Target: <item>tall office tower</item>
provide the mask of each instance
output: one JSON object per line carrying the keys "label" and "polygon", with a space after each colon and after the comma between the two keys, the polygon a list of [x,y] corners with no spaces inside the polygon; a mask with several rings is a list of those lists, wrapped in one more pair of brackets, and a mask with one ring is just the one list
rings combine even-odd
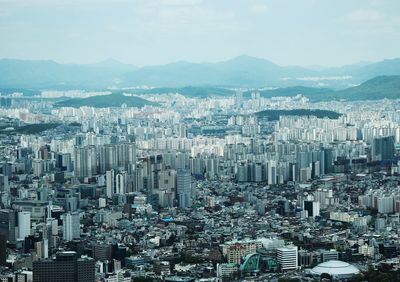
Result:
{"label": "tall office tower", "polygon": [[115,173],[114,169],[112,169],[106,172],[106,194],[108,198],[112,198],[112,197],[115,192]]}
{"label": "tall office tower", "polygon": [[65,171],[69,172],[72,171],[72,167],[71,154],[69,153],[57,153],[56,156],[56,167],[62,169],[60,170]]}
{"label": "tall office tower", "polygon": [[268,167],[267,169],[268,173],[267,180],[269,185],[273,184],[277,184],[277,172],[276,174],[277,169],[276,165],[276,161],[272,160],[271,160],[269,161],[268,162]]}
{"label": "tall office tower", "polygon": [[76,178],[92,177],[96,175],[97,169],[97,162],[96,147],[94,146],[87,146],[83,147],[75,147],[74,154],[74,168]]}
{"label": "tall office tower", "polygon": [[135,179],[135,187],[136,191],[147,191],[147,179],[146,168],[144,164],[143,163],[139,163],[136,168]]}
{"label": "tall office tower", "polygon": [[162,207],[172,207],[174,204],[175,198],[176,180],[177,174],[175,170],[174,170],[168,169],[170,170],[160,171],[158,174],[158,187],[159,201],[159,205]]}
{"label": "tall office tower", "polygon": [[333,164],[335,160],[334,157],[333,150],[329,148],[325,149],[324,150],[324,163],[325,173],[332,173],[333,171]]}
{"label": "tall office tower", "polygon": [[46,259],[33,262],[33,281],[36,282],[91,282],[95,281],[95,260],[88,257],[78,257],[77,253],[72,251],[64,252],[57,253],[55,259]]}
{"label": "tall office tower", "polygon": [[13,172],[12,171],[12,164],[7,162],[4,162],[2,165],[2,173],[7,176],[10,177],[11,177]]}
{"label": "tall office tower", "polygon": [[325,154],[323,150],[320,150],[319,153],[319,158],[320,174],[322,175],[326,174],[325,165]]}
{"label": "tall office tower", "polygon": [[31,234],[31,213],[26,211],[22,211],[18,212],[18,237],[19,239],[23,239]]}
{"label": "tall office tower", "polygon": [[179,208],[187,208],[191,206],[192,204],[192,199],[191,174],[186,170],[178,170],[177,175],[177,188],[178,204]]}
{"label": "tall office tower", "polygon": [[0,210],[0,234],[4,235],[9,242],[13,244],[16,242],[16,237],[17,215],[16,211],[9,209],[2,209],[4,210]]}
{"label": "tall office tower", "polygon": [[116,175],[115,186],[115,193],[118,194],[124,194],[131,191],[128,190],[128,175],[126,171],[122,171],[124,172],[120,172]]}
{"label": "tall office tower", "polygon": [[7,239],[5,235],[4,234],[0,234],[0,266],[6,266],[7,252]]}
{"label": "tall office tower", "polygon": [[87,166],[87,176],[90,177],[91,177],[97,174],[97,156],[96,147],[94,146],[89,146],[86,148]]}
{"label": "tall office tower", "polygon": [[175,160],[176,169],[179,170],[185,170],[189,168],[189,154],[185,153],[178,153],[176,156],[176,162]]}
{"label": "tall office tower", "polygon": [[390,136],[386,137],[378,138],[373,139],[371,149],[371,160],[373,161],[392,160],[395,153],[394,140],[394,136]]}
{"label": "tall office tower", "polygon": [[236,108],[241,108],[243,99],[243,92],[239,90],[235,92],[234,101],[234,102]]}
{"label": "tall office tower", "polygon": [[281,270],[285,271],[288,270],[294,270],[298,268],[298,247],[296,246],[285,246],[287,247],[278,248],[276,249],[277,253],[277,259],[281,267]]}
{"label": "tall office tower", "polygon": [[98,172],[101,174],[105,173],[107,171],[106,166],[106,152],[105,147],[106,145],[98,147],[97,146],[97,151],[98,157],[97,155],[98,163]]}
{"label": "tall office tower", "polygon": [[74,239],[80,238],[80,217],[78,212],[68,212],[70,213],[66,213],[61,216],[63,223],[63,239],[69,241],[73,240]]}
{"label": "tall office tower", "polygon": [[9,192],[9,177],[7,175],[1,174],[0,175],[0,192],[6,191],[4,192]]}

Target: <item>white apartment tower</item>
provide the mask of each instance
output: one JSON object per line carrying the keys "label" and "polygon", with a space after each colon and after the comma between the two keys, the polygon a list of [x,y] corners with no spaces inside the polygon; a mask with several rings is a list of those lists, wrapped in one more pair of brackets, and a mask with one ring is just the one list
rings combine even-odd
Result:
{"label": "white apartment tower", "polygon": [[31,234],[31,216],[30,212],[25,211],[21,211],[19,212],[18,213],[18,237],[19,239],[23,239]]}
{"label": "white apartment tower", "polygon": [[63,239],[69,241],[74,240],[72,239],[80,238],[80,217],[78,212],[70,212],[62,215],[63,225]]}
{"label": "white apartment tower", "polygon": [[290,270],[294,270],[298,268],[298,247],[296,246],[285,246],[287,247],[277,248],[277,259],[281,267],[281,270],[284,271]]}

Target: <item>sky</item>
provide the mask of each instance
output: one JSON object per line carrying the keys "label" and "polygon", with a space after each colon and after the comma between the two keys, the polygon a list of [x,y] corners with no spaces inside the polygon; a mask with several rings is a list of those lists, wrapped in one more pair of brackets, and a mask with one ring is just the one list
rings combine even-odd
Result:
{"label": "sky", "polygon": [[375,61],[400,57],[400,0],[219,0],[0,0],[0,58],[35,59],[48,59],[63,63],[88,64],[112,58],[122,62],[139,66],[164,64],[183,60],[193,62],[213,62],[226,60],[242,54],[264,58],[280,65],[323,66],[337,66],[364,61]]}

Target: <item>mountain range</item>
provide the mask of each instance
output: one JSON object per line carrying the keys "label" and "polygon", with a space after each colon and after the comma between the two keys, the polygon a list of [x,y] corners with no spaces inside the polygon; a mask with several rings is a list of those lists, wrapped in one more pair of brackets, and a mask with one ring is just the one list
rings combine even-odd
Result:
{"label": "mountain range", "polygon": [[280,66],[264,59],[243,55],[226,61],[214,63],[193,63],[182,61],[164,65],[143,67],[139,68],[132,65],[124,64],[114,60],[108,60],[95,64],[84,65],[70,64],[62,64],[51,61],[40,61],[5,59],[0,59],[0,89],[24,88],[33,90],[66,89],[103,89],[109,87],[123,88],[146,85],[156,87],[212,86],[217,87],[271,87],[269,88],[299,86],[340,89],[357,85],[376,76],[389,75],[400,75],[400,59],[391,59],[373,63],[363,63],[332,68],[324,68],[289,66]]}
{"label": "mountain range", "polygon": [[136,96],[128,96],[121,92],[118,91],[108,95],[94,96],[86,98],[78,98],[70,99],[62,101],[55,103],[55,106],[60,107],[73,107],[77,108],[87,106],[98,108],[115,107],[120,107],[124,105],[128,107],[136,107],[141,108],[147,105],[154,106],[159,106],[159,104],[141,98]]}
{"label": "mountain range", "polygon": [[[342,100],[352,101],[359,100],[378,100],[386,98],[391,99],[396,99],[400,98],[400,76],[379,76],[365,82],[357,86],[341,90],[334,90],[326,88],[317,88],[298,86],[259,91],[261,96],[267,98],[282,96],[295,96],[300,94],[308,98],[313,102],[325,101]],[[87,98],[76,98],[59,101],[54,104],[59,107],[75,107],[88,106],[101,108],[108,107],[119,107],[123,105],[130,107],[159,106],[158,104],[136,96],[137,95],[124,95],[124,91],[114,91],[111,95],[95,96]],[[138,89],[127,91],[133,94],[150,94],[179,93],[187,97],[207,98],[210,97],[225,97],[234,95],[234,91],[230,89],[213,87],[192,87],[174,88],[155,88],[148,90],[140,90]],[[338,116],[331,112],[326,111],[318,112],[296,111],[290,112],[274,111],[269,111],[260,114],[272,118],[277,118],[280,114],[299,115],[314,115],[324,117],[337,118]],[[248,91],[244,93],[245,99],[250,99],[252,91]]]}

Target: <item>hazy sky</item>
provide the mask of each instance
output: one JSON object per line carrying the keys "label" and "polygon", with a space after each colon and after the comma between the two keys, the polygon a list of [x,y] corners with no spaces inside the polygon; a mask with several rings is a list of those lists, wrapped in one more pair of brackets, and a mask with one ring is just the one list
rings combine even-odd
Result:
{"label": "hazy sky", "polygon": [[0,0],[0,58],[49,59],[64,63],[91,63],[110,58],[140,66],[144,65],[161,64],[181,60],[196,62],[225,60],[241,54],[245,54],[268,59],[280,65],[323,65],[327,66],[347,64],[362,61],[375,61],[387,58],[400,57],[400,0],[277,0],[273,1],[263,0]]}

